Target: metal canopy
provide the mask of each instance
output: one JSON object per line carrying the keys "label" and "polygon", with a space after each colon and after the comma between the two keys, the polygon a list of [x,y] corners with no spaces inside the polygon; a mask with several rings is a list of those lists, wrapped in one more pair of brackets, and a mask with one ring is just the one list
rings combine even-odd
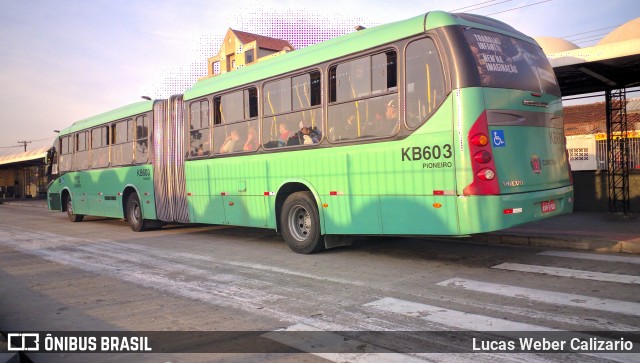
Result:
{"label": "metal canopy", "polygon": [[578,49],[547,55],[554,69],[563,96],[568,96],[640,86],[640,38],[621,42]]}
{"label": "metal canopy", "polygon": [[0,156],[0,166],[8,166],[12,164],[29,165],[41,165],[43,161],[46,157],[48,151],[50,147],[49,146],[21,153],[4,156]]}
{"label": "metal canopy", "polygon": [[640,85],[640,54],[636,55],[607,60],[569,65],[553,68],[558,79],[561,90],[563,96],[569,96],[589,93],[600,92],[610,89],[615,89],[628,88]]}
{"label": "metal canopy", "polygon": [[554,69],[563,96],[568,96],[598,92],[604,92],[606,97],[607,133],[607,140],[609,212],[614,213],[621,213],[626,216],[631,213],[629,194],[629,150],[626,136],[628,131],[627,114],[626,88],[640,86],[640,39],[632,39],[619,42],[578,49],[547,55]]}

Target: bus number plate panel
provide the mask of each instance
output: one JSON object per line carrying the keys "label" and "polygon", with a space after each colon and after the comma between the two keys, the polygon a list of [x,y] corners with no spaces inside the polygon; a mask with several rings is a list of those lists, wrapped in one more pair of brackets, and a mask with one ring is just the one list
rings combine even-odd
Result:
{"label": "bus number plate panel", "polygon": [[547,213],[556,211],[556,205],[554,200],[550,200],[552,201],[545,201],[541,203],[541,207],[542,213]]}

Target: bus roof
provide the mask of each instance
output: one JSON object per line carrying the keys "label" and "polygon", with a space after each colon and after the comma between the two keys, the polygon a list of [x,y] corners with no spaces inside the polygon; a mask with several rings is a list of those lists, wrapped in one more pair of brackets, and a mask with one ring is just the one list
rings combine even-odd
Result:
{"label": "bus roof", "polygon": [[482,16],[469,14],[452,14],[441,11],[434,11],[405,20],[365,29],[344,35],[291,52],[236,70],[198,81],[192,88],[185,91],[184,99],[189,100],[244,85],[274,76],[309,67],[334,59],[425,32],[435,28],[452,25],[471,26],[477,28],[501,32],[534,43],[533,39],[519,32],[510,26],[500,21]]}
{"label": "bus roof", "polygon": [[81,130],[86,129],[123,118],[129,117],[150,111],[153,107],[154,101],[146,100],[148,101],[142,101],[118,108],[118,109],[111,110],[104,113],[81,120],[74,123],[70,126],[62,130],[58,135],[61,136]]}
{"label": "bus roof", "polygon": [[[185,90],[184,99],[188,100],[248,84],[264,79],[297,70],[302,69],[334,59],[425,32],[435,28],[453,25],[460,25],[501,32],[535,44],[533,39],[519,32],[507,24],[491,18],[470,14],[453,14],[441,11],[433,11],[406,20],[385,24],[351,33],[316,44],[240,69],[196,82],[192,88]],[[139,114],[152,110],[154,101],[149,100],[135,103],[78,121],[60,132],[60,136]]]}

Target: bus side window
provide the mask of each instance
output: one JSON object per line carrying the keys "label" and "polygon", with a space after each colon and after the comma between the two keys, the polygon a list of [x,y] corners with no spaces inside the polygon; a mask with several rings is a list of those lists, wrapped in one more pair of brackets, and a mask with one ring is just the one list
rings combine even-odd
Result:
{"label": "bus side window", "polygon": [[72,142],[72,136],[65,136],[60,139],[60,150],[58,158],[59,172],[64,172],[72,170],[73,153]]}
{"label": "bus side window", "polygon": [[78,132],[75,136],[75,144],[74,167],[75,170],[84,170],[89,168],[89,153],[88,132]]}
{"label": "bus side window", "polygon": [[101,126],[91,130],[91,155],[90,168],[101,168],[109,166],[109,126]]}
{"label": "bus side window", "polygon": [[211,150],[211,141],[210,123],[209,100],[207,99],[192,102],[190,105],[189,136],[189,156],[193,157],[208,156]]}
{"label": "bus side window", "polygon": [[132,144],[133,140],[132,133],[132,122],[131,118],[126,120],[120,121],[112,125],[112,136],[111,159],[111,165],[130,165],[133,161],[133,149]]}
{"label": "bus side window", "polygon": [[415,128],[428,119],[431,115],[444,100],[446,90],[442,65],[440,58],[434,43],[431,39],[425,38],[413,42],[408,45],[406,49],[406,121],[408,128]]}
{"label": "bus side window", "polygon": [[266,83],[263,89],[263,103],[264,117],[262,121],[263,148],[270,149],[291,146],[309,145],[318,144],[322,140],[321,99],[321,76],[319,71],[312,71],[297,76],[284,78]]}
{"label": "bus side window", "polygon": [[397,78],[397,53],[393,49],[385,52],[343,62],[332,66],[329,70],[329,93],[330,103],[328,109],[328,137],[331,142],[351,141],[363,138],[386,137],[396,134],[399,129],[399,117],[397,105],[398,95]]}
{"label": "bus side window", "polygon": [[135,162],[138,163],[145,163],[148,161],[149,149],[148,137],[149,133],[149,123],[148,119],[145,115],[136,117],[136,122]]}
{"label": "bus side window", "polygon": [[259,145],[258,122],[258,101],[257,90],[254,86],[240,91],[238,91],[215,97],[214,102],[213,153],[218,154],[227,154],[231,153],[255,151]]}

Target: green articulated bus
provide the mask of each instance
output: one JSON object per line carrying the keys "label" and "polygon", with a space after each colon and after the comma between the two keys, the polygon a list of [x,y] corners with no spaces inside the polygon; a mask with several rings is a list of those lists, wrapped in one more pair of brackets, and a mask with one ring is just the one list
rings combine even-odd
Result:
{"label": "green articulated bus", "polygon": [[344,244],[348,235],[441,235],[458,236],[497,230],[573,211],[573,187],[566,153],[560,90],[549,62],[534,40],[501,22],[482,16],[434,11],[403,21],[365,29],[202,80],[182,94],[163,100],[140,102],[74,123],[59,133],[51,166],[53,179],[48,188],[49,209],[66,211],[71,221],[80,222],[85,214],[126,219],[135,232],[172,222],[232,225],[276,229],[294,252],[307,253]]}

